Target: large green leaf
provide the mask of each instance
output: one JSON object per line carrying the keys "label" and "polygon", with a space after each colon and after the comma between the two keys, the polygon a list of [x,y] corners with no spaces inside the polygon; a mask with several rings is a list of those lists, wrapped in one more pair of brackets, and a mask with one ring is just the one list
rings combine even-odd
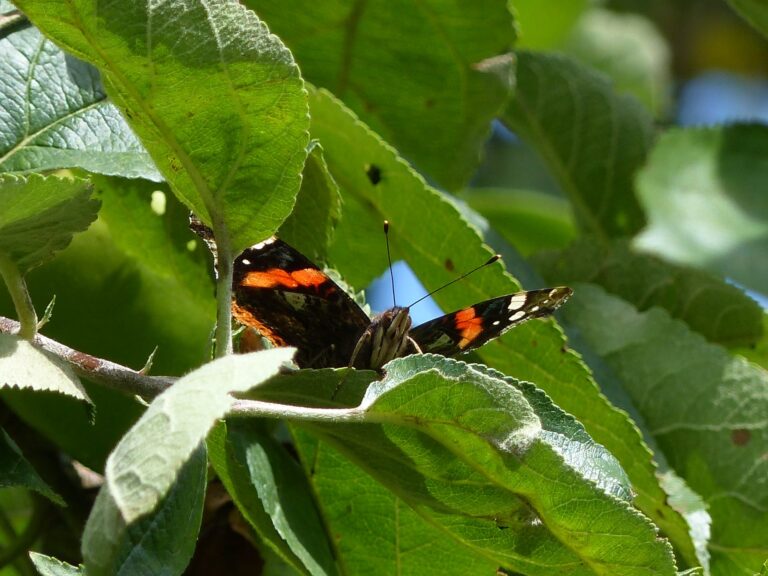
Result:
{"label": "large green leaf", "polygon": [[235,2],[184,2],[105,4],[90,0],[80,0],[64,4],[56,1],[20,0],[16,3],[46,35],[70,52],[99,67],[106,90],[139,137],[174,193],[216,230],[222,248],[230,243],[233,253],[271,234],[289,214],[298,188],[308,140],[306,96],[299,72],[289,52],[253,13]]}
{"label": "large green leaf", "polygon": [[[294,428],[294,438],[306,472],[312,484],[325,522],[333,538],[334,549],[347,574],[363,574],[374,576],[438,574],[442,576],[464,576],[474,574],[493,574],[500,563],[469,542],[465,547],[449,536],[439,523],[434,523],[427,517],[420,515],[399,498],[325,442],[319,442],[316,436],[305,430]],[[476,532],[475,538],[479,540],[494,531],[489,530]],[[458,521],[467,522],[463,517]]]}
{"label": "large green leaf", "polygon": [[768,176],[768,127],[760,125],[734,125],[716,128],[682,129],[667,132],[659,141],[638,179],[640,198],[648,214],[649,226],[637,239],[637,246],[677,262],[703,267],[764,293],[768,293],[768,266],[760,265],[768,252],[768,196],[761,191]]}
{"label": "large green leaf", "polygon": [[33,174],[26,177],[0,176],[0,256],[11,259],[22,274],[52,258],[54,253],[66,247],[71,241],[74,234],[86,229],[96,217],[100,203],[91,199],[91,186],[87,180],[47,177]]}
{"label": "large green leaf", "polygon": [[447,3],[440,0],[376,0],[363,3],[349,0],[331,3],[296,0],[248,0],[249,4],[290,47],[308,80],[331,91],[395,146],[421,170],[447,188],[456,189],[465,184],[477,166],[482,145],[490,130],[490,123],[506,102],[511,88],[512,59],[507,57],[515,38],[512,16],[505,0],[479,0],[463,3]]}
{"label": "large green leaf", "polygon": [[129,523],[152,511],[169,489],[181,468],[204,439],[216,421],[228,411],[234,401],[230,392],[242,392],[277,374],[282,365],[293,357],[294,348],[278,348],[250,354],[224,357],[207,364],[185,376],[156,398],[138,421],[116,446],[107,461],[105,476],[105,486],[121,516]]}
{"label": "large green leaf", "polygon": [[[363,286],[386,269],[386,255],[379,231],[383,218],[391,222],[390,236],[394,259],[404,258],[428,288],[438,286],[489,258],[490,252],[483,245],[477,230],[464,219],[452,200],[429,187],[384,143],[327,93],[319,91],[311,96],[313,134],[321,139],[329,166],[343,193],[345,214],[337,230],[330,260],[353,285]],[[568,352],[562,333],[549,322],[528,322],[506,333],[502,338],[481,348],[478,353],[484,362],[516,378],[533,382],[547,392],[556,403],[584,423],[591,436],[617,456],[628,473],[637,494],[636,504],[661,527],[691,563],[697,560],[683,518],[666,504],[666,496],[659,486],[650,454],[634,424],[603,397],[585,367],[573,353]],[[496,296],[518,290],[520,286],[498,266],[491,266],[463,281],[459,287],[441,291],[434,297],[445,310],[454,310]],[[381,179],[374,184],[367,175],[375,166]]]}
{"label": "large green leaf", "polygon": [[634,95],[656,117],[664,117],[672,92],[669,48],[664,37],[651,20],[639,14],[618,13],[594,7],[585,13],[560,49],[571,57],[604,73],[611,79],[617,91]]}
{"label": "large green leaf", "polygon": [[756,571],[768,553],[768,516],[764,513],[768,503],[768,462],[765,458],[768,436],[765,415],[768,411],[765,393],[768,382],[768,373],[737,356],[731,356],[723,348],[706,342],[681,322],[671,319],[667,313],[657,308],[641,313],[625,302],[591,285],[578,285],[574,299],[564,311],[565,318],[576,326],[590,347],[601,356],[620,380],[669,463],[707,503],[712,519],[711,555],[713,573],[738,573],[735,569]]}
{"label": "large green leaf", "polygon": [[161,180],[149,156],[113,105],[108,102],[95,68],[63,52],[33,27],[28,26],[0,38],[0,98],[3,102],[3,113],[0,117],[0,172],[40,171],[59,168],[80,167],[92,172]]}
{"label": "large green leaf", "polygon": [[645,221],[633,191],[633,182],[636,171],[644,162],[653,134],[650,114],[633,98],[616,94],[604,77],[583,66],[562,56],[523,52],[519,54],[516,93],[503,117],[504,122],[540,154],[572,203],[577,220],[585,231],[603,238],[631,234],[639,230]]}
{"label": "large green leaf", "polygon": [[763,334],[763,312],[761,307],[739,289],[712,275],[695,269],[671,265],[649,255],[632,252],[625,241],[615,241],[606,246],[588,239],[584,239],[561,252],[541,255],[536,258],[538,268],[549,281],[560,283],[589,282],[597,284],[630,302],[642,311],[654,306],[662,307],[713,342],[728,346],[755,344]]}
{"label": "large green leaf", "polygon": [[299,465],[271,434],[263,422],[234,418],[216,428],[209,438],[210,455],[213,466],[240,510],[262,539],[287,563],[303,573],[326,575],[338,573],[333,555],[327,539],[325,528],[315,508],[314,497]]}
{"label": "large green leaf", "polygon": [[[548,397],[530,384],[518,382],[486,368],[432,355],[419,355],[389,362],[384,379],[371,383],[359,408],[365,411],[364,424],[311,424],[312,428],[431,522],[439,526],[459,542],[505,567],[529,574],[588,573],[675,573],[669,545],[658,539],[652,525],[629,505],[629,481],[616,460],[603,448],[592,441],[578,422],[552,404]],[[317,387],[305,386],[307,396],[314,396]],[[291,389],[289,397],[295,399],[296,389]]]}
{"label": "large green leaf", "polygon": [[34,468],[24,457],[16,443],[8,435],[4,429],[0,428],[0,488],[19,486],[36,491],[60,505],[64,505],[62,498],[51,489],[38,474]]}
{"label": "large green leaf", "polygon": [[185,464],[178,472],[178,476],[168,492],[161,500],[154,511],[132,522],[127,522],[107,485],[103,486],[96,499],[83,534],[82,551],[87,576],[106,576],[144,574],[156,576],[176,576],[182,574],[192,556],[201,522],[206,485],[207,461],[204,447],[200,447],[193,452]]}

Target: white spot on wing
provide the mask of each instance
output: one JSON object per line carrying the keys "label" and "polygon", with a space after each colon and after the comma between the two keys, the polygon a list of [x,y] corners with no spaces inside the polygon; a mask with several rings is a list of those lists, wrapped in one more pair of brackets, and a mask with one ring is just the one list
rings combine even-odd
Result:
{"label": "white spot on wing", "polygon": [[252,246],[251,245],[251,249],[255,250],[259,250],[270,244],[274,243],[277,237],[273,236],[259,243]]}
{"label": "white spot on wing", "polygon": [[496,326],[500,324],[500,322],[501,321],[497,320],[492,323],[493,326]]}
{"label": "white spot on wing", "polygon": [[513,311],[518,310],[523,307],[526,301],[527,301],[527,297],[526,293],[521,293],[513,296],[510,301],[508,308],[509,311]]}
{"label": "white spot on wing", "polygon": [[514,322],[523,318],[526,316],[526,312],[522,311],[518,311],[511,315],[510,317],[510,321]]}
{"label": "white spot on wing", "polygon": [[247,266],[251,264],[250,260],[246,259],[242,259],[241,262],[243,264]]}

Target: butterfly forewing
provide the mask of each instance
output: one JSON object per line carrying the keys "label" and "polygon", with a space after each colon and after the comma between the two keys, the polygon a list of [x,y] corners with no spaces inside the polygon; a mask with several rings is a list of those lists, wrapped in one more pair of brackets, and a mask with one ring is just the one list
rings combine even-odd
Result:
{"label": "butterfly forewing", "polygon": [[449,356],[474,349],[499,336],[505,331],[530,319],[551,315],[572,293],[572,289],[565,287],[558,287],[516,293],[491,299],[424,323],[410,331],[410,336],[423,352],[429,352]]}
{"label": "butterfly forewing", "polygon": [[348,294],[307,258],[284,242],[275,237],[247,249],[236,258],[234,266],[232,311],[235,318],[242,324],[256,329],[264,337],[279,346],[295,346],[298,350],[295,361],[301,367],[346,366],[357,341],[370,323],[370,319]]}

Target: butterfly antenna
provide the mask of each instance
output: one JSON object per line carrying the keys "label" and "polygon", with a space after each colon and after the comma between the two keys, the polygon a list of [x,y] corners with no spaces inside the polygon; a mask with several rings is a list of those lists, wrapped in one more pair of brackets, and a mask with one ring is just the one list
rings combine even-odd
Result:
{"label": "butterfly antenna", "polygon": [[408,306],[410,308],[432,295],[441,290],[463,279],[477,271],[501,259],[501,254],[495,254],[484,263],[454,279],[431,291]]}
{"label": "butterfly antenna", "polygon": [[384,220],[384,231],[386,243],[388,262],[390,275],[391,285],[393,300],[393,306],[396,306],[396,300],[394,280],[391,258],[388,232],[389,230],[389,222],[386,220]]}

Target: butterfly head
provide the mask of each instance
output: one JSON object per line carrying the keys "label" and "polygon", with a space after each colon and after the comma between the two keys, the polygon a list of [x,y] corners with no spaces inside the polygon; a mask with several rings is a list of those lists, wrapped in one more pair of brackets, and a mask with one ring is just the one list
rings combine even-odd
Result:
{"label": "butterfly head", "polygon": [[409,332],[412,322],[408,308],[395,306],[375,317],[358,342],[353,355],[350,365],[360,368],[366,368],[378,370],[390,360],[412,353],[414,345],[409,337]]}

